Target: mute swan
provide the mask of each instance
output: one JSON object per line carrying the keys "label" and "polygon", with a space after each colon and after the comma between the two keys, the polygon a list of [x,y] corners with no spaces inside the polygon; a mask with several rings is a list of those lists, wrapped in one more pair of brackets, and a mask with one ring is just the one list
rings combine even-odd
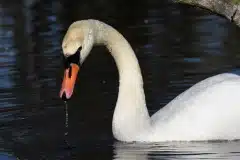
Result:
{"label": "mute swan", "polygon": [[150,117],[145,103],[145,97],[143,87],[143,82],[140,67],[137,59],[131,47],[127,41],[119,32],[109,25],[97,20],[90,19],[86,20],[77,21],[70,25],[62,43],[62,48],[65,59],[65,69],[64,76],[60,93],[60,97],[64,99],[69,99],[72,95],[77,75],[81,65],[89,54],[94,44],[99,45],[105,45],[114,59],[119,73],[119,91],[112,122],[112,129],[114,137],[120,141],[133,142],[131,141],[146,142],[175,141],[188,141],[211,140],[229,140],[240,139],[240,78],[238,75],[227,73],[220,74],[206,79],[198,83],[182,93],[161,109]]}

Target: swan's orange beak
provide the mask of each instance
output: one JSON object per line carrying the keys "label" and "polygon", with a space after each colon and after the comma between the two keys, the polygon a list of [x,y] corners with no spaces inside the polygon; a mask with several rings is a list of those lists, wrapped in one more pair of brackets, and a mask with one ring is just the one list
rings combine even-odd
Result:
{"label": "swan's orange beak", "polygon": [[77,79],[77,75],[80,68],[79,67],[77,64],[72,63],[69,68],[65,69],[64,74],[63,80],[62,82],[62,86],[60,92],[60,98],[61,98],[65,101],[71,98],[71,97],[73,93],[74,88],[76,79]]}

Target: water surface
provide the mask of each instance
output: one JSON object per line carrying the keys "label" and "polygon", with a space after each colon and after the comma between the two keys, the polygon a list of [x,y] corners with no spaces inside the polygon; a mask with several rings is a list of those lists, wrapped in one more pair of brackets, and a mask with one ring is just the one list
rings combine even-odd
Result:
{"label": "water surface", "polygon": [[125,1],[100,1],[96,2],[84,1],[37,1],[23,0],[16,3],[12,0],[2,0],[0,4],[1,21],[0,26],[0,139],[0,159],[10,159],[11,156],[21,159],[80,159],[86,156],[90,159],[198,159],[240,159],[240,143],[236,141],[208,142],[154,143],[146,144],[117,142],[113,137],[111,129],[111,122],[118,91],[118,73],[114,62],[107,50],[103,47],[95,47],[87,60],[83,65],[77,81],[76,89],[73,97],[69,104],[69,114],[68,129],[65,128],[65,113],[64,104],[58,97],[63,71],[61,44],[62,39],[68,27],[73,21],[90,18],[99,19],[113,26],[125,36],[132,46],[139,60],[143,75],[147,103],[150,114],[154,113],[183,91],[207,77],[224,72],[240,73],[239,66],[239,43],[240,32],[238,28],[223,18],[203,10],[183,5],[173,4],[167,1],[139,1],[132,3]]}

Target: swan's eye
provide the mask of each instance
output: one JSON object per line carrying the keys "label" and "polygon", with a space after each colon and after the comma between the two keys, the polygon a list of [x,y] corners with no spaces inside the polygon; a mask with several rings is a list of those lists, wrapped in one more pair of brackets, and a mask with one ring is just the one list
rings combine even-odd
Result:
{"label": "swan's eye", "polygon": [[80,46],[77,51],[80,52],[81,52],[82,48],[81,46]]}

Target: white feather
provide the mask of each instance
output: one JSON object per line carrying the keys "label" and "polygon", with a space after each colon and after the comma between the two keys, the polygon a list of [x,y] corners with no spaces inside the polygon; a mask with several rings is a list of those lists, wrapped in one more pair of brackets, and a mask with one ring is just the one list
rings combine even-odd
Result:
{"label": "white feather", "polygon": [[[74,23],[68,30],[68,36],[72,31],[75,36],[77,32],[83,34],[76,37],[86,49],[80,53],[85,57],[89,54],[93,44],[104,44],[108,48],[116,63],[119,73],[119,92],[115,110],[114,112],[112,126],[114,137],[119,140],[124,141],[143,141],[148,142],[171,141],[209,140],[222,139],[232,140],[235,139],[240,139],[240,77],[237,75],[226,73],[211,77],[198,83],[178,96],[168,104],[157,112],[150,118],[146,107],[142,76],[138,61],[131,47],[125,38],[116,30],[112,27],[102,22],[95,20],[82,20]],[[73,37],[69,36],[63,40],[63,44],[70,43],[69,40]],[[71,44],[69,46],[68,50],[71,50]],[[76,46],[72,45],[74,50]]]}

